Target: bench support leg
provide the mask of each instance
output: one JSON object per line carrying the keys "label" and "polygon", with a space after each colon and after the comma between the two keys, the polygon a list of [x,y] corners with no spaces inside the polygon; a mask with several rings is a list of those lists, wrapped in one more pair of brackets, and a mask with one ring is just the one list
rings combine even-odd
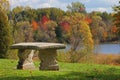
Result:
{"label": "bench support leg", "polygon": [[57,55],[57,54],[56,50],[40,50],[39,53],[39,58],[41,61],[39,69],[42,70],[59,70],[59,66],[56,59]]}
{"label": "bench support leg", "polygon": [[17,67],[17,69],[31,69],[29,70],[34,69],[35,69],[35,67],[32,59],[34,54],[34,50],[31,50],[19,49],[18,54],[19,59]]}

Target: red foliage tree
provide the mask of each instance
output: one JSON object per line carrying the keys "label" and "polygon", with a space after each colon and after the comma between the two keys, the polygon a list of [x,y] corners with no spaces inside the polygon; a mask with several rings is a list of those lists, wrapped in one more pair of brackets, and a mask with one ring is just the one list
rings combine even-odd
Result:
{"label": "red foliage tree", "polygon": [[44,30],[48,29],[46,28],[48,27],[44,24],[49,21],[50,21],[48,17],[44,15],[42,18],[41,23],[41,28]]}
{"label": "red foliage tree", "polygon": [[68,22],[62,22],[61,24],[63,31],[68,32],[70,32],[70,26]]}
{"label": "red foliage tree", "polygon": [[44,24],[44,23],[49,21],[49,19],[44,15],[42,18],[42,22],[41,20],[42,24]]}

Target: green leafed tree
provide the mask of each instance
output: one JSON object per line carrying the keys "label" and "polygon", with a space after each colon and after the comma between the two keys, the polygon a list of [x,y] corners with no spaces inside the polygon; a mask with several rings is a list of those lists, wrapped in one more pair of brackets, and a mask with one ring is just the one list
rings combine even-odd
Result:
{"label": "green leafed tree", "polygon": [[6,58],[7,57],[7,53],[9,49],[9,47],[11,43],[11,36],[10,33],[11,35],[10,28],[7,15],[5,11],[6,10],[2,8],[2,7],[0,3],[0,58]]}
{"label": "green leafed tree", "polygon": [[86,13],[85,7],[84,4],[83,4],[80,2],[72,2],[70,6],[69,4],[68,7],[67,5],[68,11],[73,12]]}
{"label": "green leafed tree", "polygon": [[15,37],[14,39],[15,43],[22,42],[32,42],[33,40],[33,31],[31,26],[29,22],[30,21],[19,21],[21,22],[17,22],[16,27],[16,29],[14,33]]}
{"label": "green leafed tree", "polygon": [[56,42],[56,37],[55,28],[57,27],[57,23],[54,21],[49,21],[45,23],[46,28],[47,27],[46,31],[45,31],[48,36],[48,41],[51,42]]}

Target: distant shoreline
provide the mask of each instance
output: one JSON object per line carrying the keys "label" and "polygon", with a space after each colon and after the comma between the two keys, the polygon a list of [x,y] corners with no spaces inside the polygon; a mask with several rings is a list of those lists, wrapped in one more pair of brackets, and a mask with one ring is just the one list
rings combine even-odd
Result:
{"label": "distant shoreline", "polygon": [[120,44],[120,41],[113,41],[109,42],[105,41],[107,42],[101,42],[98,44]]}
{"label": "distant shoreline", "polygon": [[93,54],[99,54],[97,55],[101,54],[106,55],[111,55],[109,54],[114,55],[120,55],[120,53],[107,53],[97,52],[93,52]]}

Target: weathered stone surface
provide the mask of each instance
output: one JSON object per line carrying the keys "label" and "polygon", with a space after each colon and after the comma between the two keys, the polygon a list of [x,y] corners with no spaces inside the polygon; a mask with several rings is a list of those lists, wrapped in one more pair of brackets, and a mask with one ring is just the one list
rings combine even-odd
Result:
{"label": "weathered stone surface", "polygon": [[35,49],[39,50],[44,49],[64,49],[65,47],[65,45],[64,44],[54,43],[50,43],[36,42],[30,42],[32,43],[28,42],[30,43],[21,43],[15,44],[11,46],[11,49]]}
{"label": "weathered stone surface", "polygon": [[[17,69],[33,69],[35,68],[33,63],[32,59],[34,52],[34,50],[39,50],[39,57],[41,61],[39,69],[42,70],[59,70],[59,66],[58,66],[56,58],[57,54],[56,50],[59,49],[64,49],[65,47],[65,45],[64,44],[54,43],[45,43],[37,42],[33,42],[31,43],[21,43],[15,44],[11,46],[11,49],[18,49],[18,53],[19,61],[17,67]],[[32,52],[29,51],[33,50],[32,51]]]}
{"label": "weathered stone surface", "polygon": [[19,49],[18,54],[19,59],[17,67],[17,69],[35,69],[35,68],[32,58],[34,54],[34,50],[31,50]]}
{"label": "weathered stone surface", "polygon": [[59,70],[59,66],[56,59],[57,55],[57,54],[56,50],[40,50],[39,53],[39,58],[41,61],[39,69],[42,70]]}

